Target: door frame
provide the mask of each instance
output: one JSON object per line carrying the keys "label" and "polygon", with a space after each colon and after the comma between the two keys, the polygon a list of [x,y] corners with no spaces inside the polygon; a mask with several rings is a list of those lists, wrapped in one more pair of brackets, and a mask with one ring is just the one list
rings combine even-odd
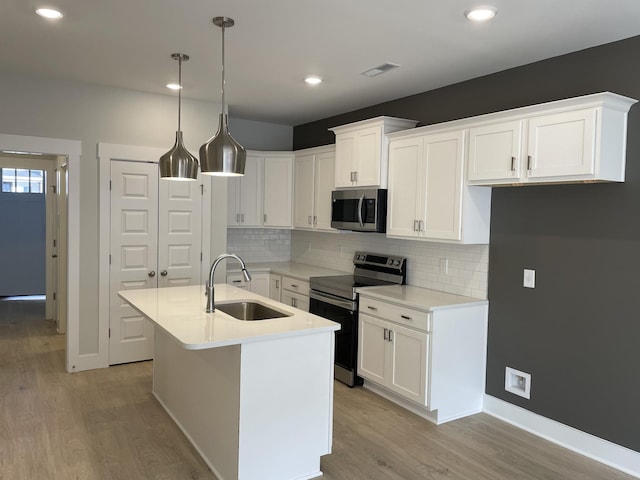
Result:
{"label": "door frame", "polygon": [[[98,313],[98,356],[100,360],[100,367],[105,368],[109,366],[109,336],[110,312],[109,308],[110,280],[110,231],[111,197],[110,185],[111,179],[111,160],[119,160],[136,162],[157,163],[166,150],[161,148],[104,143],[98,143],[99,181],[99,290]],[[210,176],[202,176],[203,191],[201,219],[202,223],[202,265],[210,265],[210,258],[211,214],[212,197],[211,180]]]}
{"label": "door frame", "polygon": [[80,173],[81,141],[41,137],[6,134],[0,134],[0,150],[6,153],[22,152],[36,154],[63,156],[68,159],[68,191],[67,244],[68,252],[75,252],[67,256],[67,330],[65,367],[67,372],[71,372],[95,368],[95,354],[80,355],[80,317],[79,313],[80,293],[80,260],[79,256],[80,246]]}

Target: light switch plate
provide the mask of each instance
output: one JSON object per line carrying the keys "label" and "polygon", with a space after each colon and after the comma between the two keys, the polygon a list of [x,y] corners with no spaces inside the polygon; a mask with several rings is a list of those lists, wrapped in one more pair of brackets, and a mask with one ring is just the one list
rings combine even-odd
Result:
{"label": "light switch plate", "polygon": [[528,269],[524,269],[523,282],[523,287],[530,288],[535,288],[535,270]]}

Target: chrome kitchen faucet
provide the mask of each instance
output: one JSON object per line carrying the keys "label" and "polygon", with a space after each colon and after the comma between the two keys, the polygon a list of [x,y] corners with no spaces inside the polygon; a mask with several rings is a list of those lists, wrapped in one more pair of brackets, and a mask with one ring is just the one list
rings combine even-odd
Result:
{"label": "chrome kitchen faucet", "polygon": [[218,256],[212,265],[209,274],[209,278],[205,293],[207,297],[206,313],[211,313],[215,311],[214,290],[214,276],[217,265],[223,260],[227,258],[232,258],[239,262],[241,266],[242,272],[246,281],[251,282],[251,277],[243,260],[238,256],[234,254],[227,254],[229,253]]}

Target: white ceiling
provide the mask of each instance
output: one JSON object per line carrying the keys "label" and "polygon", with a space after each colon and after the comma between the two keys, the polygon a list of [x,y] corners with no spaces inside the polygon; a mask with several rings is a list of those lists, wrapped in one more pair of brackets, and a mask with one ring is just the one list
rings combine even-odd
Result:
{"label": "white ceiling", "polygon": [[[0,5],[0,68],[142,91],[172,95],[164,85],[177,79],[177,63],[170,58],[171,52],[187,53],[192,59],[183,65],[184,97],[220,102],[221,30],[210,22],[213,16],[233,17],[237,25],[226,32],[227,101],[231,115],[243,118],[295,125],[432,89],[547,58],[640,34],[640,0],[481,0],[500,9],[498,15],[486,24],[475,24],[466,19],[462,12],[478,3],[471,0],[187,0],[1,0]],[[35,7],[47,4],[60,8],[66,16],[58,22],[45,21],[33,13]],[[402,67],[371,79],[359,73],[385,62],[397,63]],[[310,73],[326,79],[319,87],[309,87],[301,80]]]}

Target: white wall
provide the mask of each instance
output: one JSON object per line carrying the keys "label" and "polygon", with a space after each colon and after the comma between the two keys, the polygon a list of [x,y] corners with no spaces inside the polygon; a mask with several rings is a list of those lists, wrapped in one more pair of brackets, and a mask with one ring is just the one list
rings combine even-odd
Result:
{"label": "white wall", "polygon": [[[98,181],[98,165],[96,152],[97,142],[170,148],[174,142],[177,119],[177,99],[170,95],[158,95],[50,78],[46,78],[0,70],[0,133],[77,140],[82,141],[82,153],[80,171],[80,251],[68,253],[79,256],[81,285],[79,354],[96,353],[98,342]],[[230,118],[230,129],[235,138],[247,148],[261,150],[290,150],[292,145],[292,127]],[[217,131],[219,104],[183,99],[182,122],[185,142],[192,153],[197,154],[198,147]],[[223,195],[214,196],[213,207],[226,217],[226,191]],[[226,242],[226,232],[214,232],[213,242]],[[212,245],[212,254],[224,250],[226,246]]]}

